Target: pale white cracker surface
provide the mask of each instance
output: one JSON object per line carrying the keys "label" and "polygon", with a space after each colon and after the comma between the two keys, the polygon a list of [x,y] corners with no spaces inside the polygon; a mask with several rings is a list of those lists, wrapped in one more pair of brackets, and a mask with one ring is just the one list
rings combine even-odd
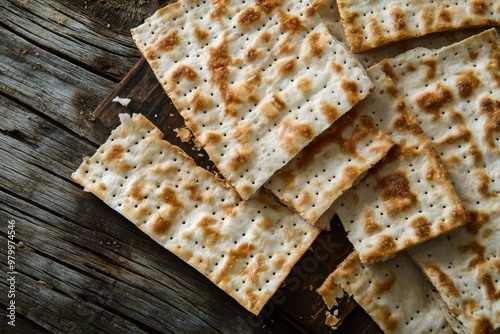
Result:
{"label": "pale white cracker surface", "polygon": [[461,42],[435,51],[421,48],[382,63],[381,67],[392,77],[398,89],[405,98],[411,111],[435,146],[442,159],[457,192],[469,213],[472,221],[468,225],[444,237],[425,243],[410,252],[413,257],[424,270],[447,304],[456,329],[463,333],[490,332],[500,326],[500,241],[500,54],[498,34],[492,29]]}
{"label": "pale white cracker surface", "polygon": [[380,327],[386,333],[455,333],[446,320],[444,312],[440,309],[439,304],[433,297],[432,292],[433,287],[425,278],[419,269],[405,252],[399,253],[389,260],[367,266],[362,264],[357,253],[353,252],[330,276],[348,293],[352,296]]}
{"label": "pale white cracker surface", "polygon": [[435,32],[475,27],[500,25],[500,2],[495,0],[443,0],[439,1],[431,0],[408,0],[404,1],[398,0],[340,0],[337,1],[345,31],[346,38],[353,52],[358,52],[377,47],[389,43],[405,39],[421,36]]}
{"label": "pale white cracker surface", "polygon": [[376,122],[376,126],[391,137],[395,144],[385,159],[373,167],[357,185],[350,189],[335,202],[328,213],[337,212],[350,240],[358,252],[362,262],[368,264],[378,261],[409,247],[448,232],[466,223],[468,218],[459,198],[455,192],[440,160],[430,141],[423,132],[418,123],[408,111],[404,102],[391,81],[383,72],[376,68],[370,68],[368,72],[375,84],[375,88],[369,98],[360,104],[364,113],[370,115]]}
{"label": "pale white cracker surface", "polygon": [[205,149],[220,171],[244,199],[249,198],[277,171],[318,135],[369,93],[372,85],[359,62],[347,51],[346,47],[331,36],[316,12],[307,1],[258,0],[254,1],[222,1],[182,0],[157,11],[140,26],[132,30],[133,38],[176,107],[185,119],[187,125]]}
{"label": "pale white cracker surface", "polygon": [[[400,41],[372,49],[352,54],[359,60],[361,64],[367,68],[374,65],[384,59],[394,57],[411,49],[418,47],[426,47],[434,49],[449,45],[471,36],[480,32],[480,28],[476,29],[470,29],[432,33],[424,36]],[[313,0],[312,5],[316,10],[332,35],[339,41],[347,44],[345,33],[336,0]]]}
{"label": "pale white cracker surface", "polygon": [[178,148],[163,140],[163,134],[141,115],[119,115],[122,123],[92,157],[86,159],[72,177],[76,181],[135,224],[157,242],[199,271],[251,312],[257,314],[278,288],[294,265],[317,237],[320,230],[307,223],[296,214],[276,203],[266,195],[259,194],[249,201],[242,201],[235,191],[222,185],[214,175],[197,166],[194,161]]}
{"label": "pale white cracker surface", "polygon": [[365,110],[365,104],[370,104],[372,93],[350,111],[344,115],[306,147],[293,159],[270,178],[265,187],[273,192],[284,203],[295,210],[307,221],[320,227],[329,229],[329,220],[316,222],[340,195],[352,186],[360,176],[386,155],[393,144],[392,140],[375,126],[376,120],[372,118],[370,113]]}

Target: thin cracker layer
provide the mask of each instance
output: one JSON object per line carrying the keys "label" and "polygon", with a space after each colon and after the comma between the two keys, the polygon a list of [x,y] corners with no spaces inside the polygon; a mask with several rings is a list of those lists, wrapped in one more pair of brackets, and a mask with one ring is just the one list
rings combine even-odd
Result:
{"label": "thin cracker layer", "polygon": [[421,36],[435,32],[485,26],[500,25],[500,2],[492,0],[482,0],[460,1],[444,0],[440,1],[428,0],[411,1],[379,0],[374,1],[356,0],[337,0],[345,32],[346,38],[353,52],[359,52],[400,40]]}
{"label": "thin cracker layer", "polygon": [[357,253],[353,252],[347,257],[329,277],[326,282],[332,278],[349,294],[353,296],[358,303],[373,319],[385,333],[454,333],[441,310],[437,301],[433,298],[431,285],[405,252],[398,253],[394,258],[368,266],[362,265]]}
{"label": "thin cracker layer", "polygon": [[376,86],[370,97],[361,103],[362,110],[376,120],[376,126],[391,137],[395,144],[384,160],[368,171],[367,175],[354,187],[350,189],[336,201],[328,212],[337,212],[350,240],[358,252],[362,262],[368,264],[378,261],[409,247],[453,230],[467,222],[468,217],[433,146],[420,127],[418,123],[408,111],[404,102],[391,81],[380,69],[370,68],[369,73]]}
{"label": "thin cracker layer", "polygon": [[120,118],[122,123],[92,157],[86,159],[72,177],[76,181],[135,224],[157,242],[199,271],[251,312],[257,314],[278,288],[294,265],[317,237],[319,230],[304,221],[296,214],[276,203],[268,196],[259,194],[249,201],[242,201],[235,191],[222,185],[214,175],[197,166],[194,161],[178,148],[163,140],[163,134],[142,115],[129,116],[122,114]]}
{"label": "thin cracker layer", "polygon": [[157,11],[140,26],[132,30],[133,38],[176,107],[185,119],[187,125],[203,146],[220,171],[244,199],[249,198],[280,168],[293,158],[297,153],[367,94],[373,86],[359,63],[345,47],[331,36],[315,11],[307,1],[255,0],[255,2],[182,0]]}
{"label": "thin cracker layer", "polygon": [[[500,326],[500,273],[500,144],[500,54],[498,34],[492,29],[455,44],[435,51],[422,48],[385,61],[380,65],[392,78],[426,133],[431,139],[443,161],[457,192],[469,213],[471,221],[468,225],[444,237],[433,240],[411,250],[411,255],[423,269],[446,302],[452,321],[457,331],[468,333],[489,333]],[[408,67],[416,69],[409,71]]]}

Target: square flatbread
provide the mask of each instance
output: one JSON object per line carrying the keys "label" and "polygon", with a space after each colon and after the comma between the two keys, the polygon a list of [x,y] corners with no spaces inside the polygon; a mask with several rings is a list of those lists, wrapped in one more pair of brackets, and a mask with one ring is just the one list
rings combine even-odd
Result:
{"label": "square flatbread", "polygon": [[350,189],[336,201],[328,212],[337,212],[350,240],[358,252],[362,263],[369,264],[385,258],[409,247],[451,231],[465,224],[468,219],[467,215],[430,140],[426,137],[418,123],[408,111],[404,102],[389,78],[379,68],[370,68],[368,72],[375,84],[374,95],[370,95],[371,104],[364,106],[364,111],[370,114],[376,121],[376,126],[391,137],[395,144],[384,160],[368,171],[367,175],[354,187]]}
{"label": "square flatbread", "polygon": [[425,35],[430,33],[448,30],[462,29],[472,27],[500,25],[500,2],[493,0],[475,0],[467,1],[443,0],[439,1],[429,0],[421,0],[417,1],[409,0],[403,1],[397,0],[376,0],[372,1],[358,0],[337,0],[345,32],[346,38],[353,52],[359,52],[393,42]]}
{"label": "square flatbread", "polygon": [[471,217],[471,223],[449,235],[426,243],[411,251],[411,255],[424,270],[447,304],[454,326],[458,331],[468,333],[482,332],[487,333],[500,326],[500,241],[500,60],[499,35],[492,29],[458,43],[435,51],[421,48],[383,62],[380,66],[392,79],[429,138],[431,139],[445,166],[456,189]]}
{"label": "square flatbread", "polygon": [[334,284],[330,278],[331,276],[348,294],[353,296],[358,303],[373,319],[385,333],[454,333],[440,308],[439,304],[434,298],[432,292],[433,286],[427,281],[422,273],[405,252],[398,253],[394,258],[368,266],[362,264],[357,253],[353,252],[339,266],[324,283],[330,285]]}
{"label": "square flatbread", "polygon": [[371,100],[371,93],[368,97],[334,123],[331,127],[321,134],[286,165],[275,174],[271,178],[265,185],[267,189],[271,190],[281,201],[299,213],[305,220],[321,228],[329,229],[330,219],[324,219],[318,220],[339,196],[353,185],[365,172],[386,155],[393,144],[392,140],[375,126],[376,122],[365,109],[365,104]]}
{"label": "square flatbread", "polygon": [[[367,68],[372,66],[386,58],[391,58],[411,49],[418,47],[424,47],[439,48],[457,42],[480,32],[478,27],[477,29],[470,29],[454,31],[447,31],[429,34],[421,37],[404,40],[361,52],[352,54],[359,60],[361,64]],[[347,42],[340,14],[336,0],[313,0],[312,5],[316,10],[332,35],[338,40],[347,44]]]}
{"label": "square flatbread", "polygon": [[359,62],[349,53],[344,45],[335,40],[307,1],[258,0],[245,2],[182,0],[157,11],[140,26],[132,30],[133,38],[175,106],[184,118],[188,127],[203,146],[226,180],[230,182],[244,199],[248,199],[280,168],[290,160],[305,146],[369,93],[372,85]]}
{"label": "square flatbread", "polygon": [[320,230],[307,223],[296,214],[276,203],[266,195],[258,195],[248,201],[242,201],[235,191],[222,185],[214,175],[196,165],[194,161],[178,148],[161,139],[163,134],[142,115],[129,116],[122,114],[120,118],[122,123],[92,157],[86,159],[72,177],[76,181],[135,224],[157,242],[199,271],[251,312],[257,314],[278,288],[294,265],[317,237]]}

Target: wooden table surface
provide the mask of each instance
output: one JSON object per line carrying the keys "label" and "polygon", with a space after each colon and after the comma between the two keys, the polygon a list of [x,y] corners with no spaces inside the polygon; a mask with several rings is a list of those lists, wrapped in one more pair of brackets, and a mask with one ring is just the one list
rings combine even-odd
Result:
{"label": "wooden table surface", "polygon": [[[85,193],[69,176],[80,164],[84,155],[92,155],[112,131],[94,115],[95,109],[115,88],[141,58],[128,31],[169,1],[64,0],[3,0],[0,5],[0,221],[2,277],[0,302],[2,310],[0,332],[27,333],[49,332],[88,333],[104,332],[109,333],[219,333],[303,333],[312,331],[279,307],[256,323],[249,313],[200,274],[151,240],[137,228],[90,193]],[[356,307],[344,321],[338,333],[378,333],[379,329],[360,308]],[[15,231],[13,267],[8,267],[9,227]],[[15,297],[7,296],[11,285],[6,279],[10,271],[15,271]],[[10,327],[7,306],[15,300],[15,327]],[[318,332],[332,332],[326,326]],[[302,309],[308,305],[292,305]]]}

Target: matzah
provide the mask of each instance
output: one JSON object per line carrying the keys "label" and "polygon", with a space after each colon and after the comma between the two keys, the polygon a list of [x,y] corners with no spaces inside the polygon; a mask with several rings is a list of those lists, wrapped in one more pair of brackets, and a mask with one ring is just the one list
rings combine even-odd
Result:
{"label": "matzah", "polygon": [[176,147],[161,139],[163,134],[141,115],[130,116],[122,114],[120,118],[122,123],[92,157],[86,159],[72,177],[76,181],[135,224],[157,242],[199,271],[251,312],[257,314],[281,284],[293,266],[316,238],[320,230],[307,223],[296,214],[276,203],[269,197],[260,194],[248,201],[242,201],[235,191],[222,185],[213,174],[197,166],[193,160]]}
{"label": "matzah", "polygon": [[409,0],[404,1],[396,0],[375,0],[371,1],[359,0],[338,0],[338,5],[345,31],[346,38],[353,52],[359,52],[396,41],[425,35],[434,32],[484,26],[500,25],[500,2],[493,0],[474,0],[468,1],[462,0],[458,1],[446,0],[437,1],[433,0],[421,0],[417,1]]}
{"label": "matzah", "polygon": [[393,144],[392,140],[375,126],[376,121],[372,118],[370,112],[363,112],[365,101],[370,100],[371,93],[367,98],[350,111],[345,114],[328,129],[319,136],[286,165],[270,178],[264,187],[270,190],[284,203],[298,212],[305,220],[322,228],[329,229],[330,219],[318,221],[323,214],[344,191],[350,188],[361,175],[386,155]]}
{"label": "matzah", "polygon": [[448,232],[466,223],[468,218],[459,198],[455,192],[440,160],[430,141],[425,135],[417,122],[408,111],[404,102],[389,78],[377,68],[370,68],[368,72],[375,84],[375,89],[365,104],[363,100],[363,109],[375,119],[377,127],[392,138],[395,144],[384,160],[368,171],[367,175],[354,187],[350,189],[333,204],[332,208],[339,216],[350,240],[358,252],[362,263],[369,264],[388,257],[402,250]]}
{"label": "matzah", "polygon": [[[367,68],[377,63],[386,58],[391,58],[411,49],[422,46],[436,49],[454,43],[478,33],[480,29],[465,29],[467,30],[449,31],[428,34],[423,37],[415,38],[404,40],[361,52],[352,54]],[[347,44],[347,42],[336,0],[313,0],[312,5],[316,10],[332,35],[338,40]]]}
{"label": "matzah", "polygon": [[460,333],[489,333],[500,326],[500,283],[500,182],[500,54],[498,34],[492,29],[453,45],[434,51],[421,48],[384,62],[380,65],[393,79],[398,89],[405,98],[411,112],[415,114],[427,135],[431,139],[440,155],[457,192],[469,213],[472,223],[446,236],[426,243],[414,249],[410,253],[423,269],[445,301],[454,319],[452,323]]}
{"label": "matzah", "polygon": [[133,38],[175,106],[184,118],[188,127],[203,146],[226,180],[230,182],[244,199],[248,199],[279,169],[295,156],[299,151],[360,100],[368,94],[372,86],[362,67],[340,42],[335,40],[307,1],[256,0],[251,2],[223,1],[181,0],[158,11],[140,26],[132,30]]}
{"label": "matzah", "polygon": [[362,264],[357,253],[353,251],[339,266],[324,283],[332,285],[330,277],[334,278],[348,294],[353,296],[358,303],[373,319],[385,333],[455,333],[447,322],[444,314],[439,307],[439,303],[433,298],[431,285],[405,252],[399,253],[392,259],[367,266]]}

